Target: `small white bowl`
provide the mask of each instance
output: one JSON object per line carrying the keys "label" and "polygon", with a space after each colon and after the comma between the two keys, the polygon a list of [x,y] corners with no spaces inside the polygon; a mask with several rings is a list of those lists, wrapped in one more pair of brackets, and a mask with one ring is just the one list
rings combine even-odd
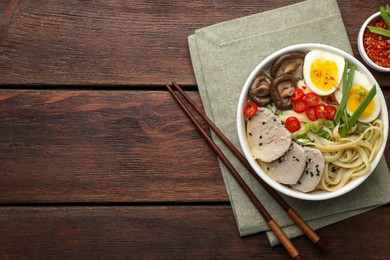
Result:
{"label": "small white bowl", "polygon": [[[389,122],[387,106],[383,94],[379,85],[371,73],[361,62],[351,55],[339,49],[327,45],[307,43],[308,44],[299,44],[290,46],[277,51],[266,58],[258,64],[247,79],[240,94],[237,111],[237,126],[239,141],[245,156],[248,161],[257,174],[270,186],[280,192],[291,197],[306,200],[311,200],[316,201],[330,199],[340,196],[354,189],[366,180],[374,170],[382,157],[387,141],[389,129]],[[376,85],[377,89],[377,94],[379,98],[381,106],[381,112],[380,117],[384,123],[384,141],[376,157],[373,161],[371,171],[366,175],[351,181],[337,191],[330,192],[322,191],[310,193],[304,193],[277,182],[270,178],[267,173],[264,172],[258,163],[253,157],[247,141],[246,132],[245,117],[243,111],[248,98],[248,92],[250,87],[258,74],[266,70],[273,62],[276,58],[286,53],[298,51],[306,52],[314,49],[323,50],[337,54],[347,59],[351,63],[356,64],[356,69],[366,75],[371,83]]]}
{"label": "small white bowl", "polygon": [[378,71],[383,72],[390,72],[390,68],[380,66],[373,62],[368,56],[365,51],[363,44],[363,38],[365,30],[369,24],[375,21],[380,18],[380,12],[377,12],[369,17],[363,24],[360,29],[358,36],[357,42],[358,50],[363,60],[372,68]]}

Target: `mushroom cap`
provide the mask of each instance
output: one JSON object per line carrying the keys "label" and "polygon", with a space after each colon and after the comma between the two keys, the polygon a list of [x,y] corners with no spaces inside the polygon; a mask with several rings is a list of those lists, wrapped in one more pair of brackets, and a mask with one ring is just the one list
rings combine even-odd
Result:
{"label": "mushroom cap", "polygon": [[265,74],[260,74],[260,75],[256,77],[255,81],[252,84],[249,90],[249,98],[255,103],[259,106],[265,106],[271,103],[270,88],[271,82],[272,84],[272,79],[268,76]]}
{"label": "mushroom cap", "polygon": [[271,75],[274,79],[275,78],[285,73],[289,73],[293,74],[297,81],[303,78],[303,66],[304,60],[306,53],[302,52],[292,52],[283,55],[279,57],[279,58],[275,60],[271,67]]}
{"label": "mushroom cap", "polygon": [[297,82],[295,78],[292,74],[288,73],[285,73],[281,75],[274,79],[270,87],[270,93],[273,101],[276,107],[283,110],[291,109],[291,106],[292,102],[290,98],[293,94],[297,86]]}

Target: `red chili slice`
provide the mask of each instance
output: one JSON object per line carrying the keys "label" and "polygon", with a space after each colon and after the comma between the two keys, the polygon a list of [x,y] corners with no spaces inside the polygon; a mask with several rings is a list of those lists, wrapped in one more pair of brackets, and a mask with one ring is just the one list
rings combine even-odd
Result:
{"label": "red chili slice", "polygon": [[306,114],[308,118],[312,121],[316,121],[318,119],[315,113],[315,107],[311,107],[313,106],[309,107],[306,110]]}
{"label": "red chili slice", "polygon": [[255,115],[258,109],[258,108],[257,104],[256,104],[252,102],[248,102],[245,104],[244,111],[244,115],[248,117],[251,117]]}
{"label": "red chili slice", "polygon": [[336,107],[331,105],[327,105],[325,108],[326,117],[324,117],[328,120],[333,120],[335,116],[337,111]]}
{"label": "red chili slice", "polygon": [[292,107],[295,112],[300,113],[304,112],[307,108],[307,105],[305,101],[303,100],[298,100],[300,101],[292,102]]}
{"label": "red chili slice", "polygon": [[296,88],[293,95],[290,97],[293,102],[295,102],[299,101],[304,97],[304,93],[302,89],[298,88]]}
{"label": "red chili slice", "polygon": [[318,105],[319,101],[319,97],[316,93],[312,92],[308,92],[310,93],[305,94],[304,98],[308,106],[314,106]]}
{"label": "red chili slice", "polygon": [[315,114],[317,118],[325,118],[327,114],[326,113],[326,105],[324,104],[318,104],[320,105],[315,106]]}
{"label": "red chili slice", "polygon": [[285,126],[289,131],[293,133],[294,132],[298,131],[301,127],[300,121],[294,116],[291,116],[287,118],[285,122]]}
{"label": "red chili slice", "polygon": [[[366,28],[363,38],[363,44],[365,51],[369,57],[372,61],[380,66],[386,67],[390,68],[390,59],[389,55],[390,51],[390,42],[388,41],[388,37],[384,37],[380,35],[373,33],[368,29]],[[388,29],[385,23],[381,17],[373,24],[368,24],[374,27],[387,30]]]}

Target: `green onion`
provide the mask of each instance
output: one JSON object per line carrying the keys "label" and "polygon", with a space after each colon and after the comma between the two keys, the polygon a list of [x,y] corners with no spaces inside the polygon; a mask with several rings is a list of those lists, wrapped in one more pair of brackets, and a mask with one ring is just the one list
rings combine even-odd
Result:
{"label": "green onion", "polygon": [[[342,100],[344,100],[344,93],[346,92],[347,86],[346,88],[347,83],[348,73],[348,60],[345,59],[345,66],[343,72],[342,81],[343,85]],[[345,103],[346,103],[346,99],[344,102],[342,101],[341,101],[339,106],[336,112],[336,113],[334,120],[336,126],[340,120],[342,113],[344,109],[344,108],[341,107],[341,103]]]}
{"label": "green onion", "polygon": [[322,125],[325,127],[329,128],[330,129],[334,129],[334,122],[330,120],[324,120]]}
{"label": "green onion", "polygon": [[348,124],[346,123],[343,127],[340,132],[340,136],[343,137],[347,134],[351,126],[353,126],[372,100],[376,94],[376,85],[374,85],[370,90],[367,95],[363,100],[356,110],[352,115],[348,121],[347,119]]}
{"label": "green onion", "polygon": [[389,30],[390,28],[390,17],[388,13],[387,14],[388,9],[383,6],[380,6],[380,14],[386,25]]}
{"label": "green onion", "polygon": [[320,125],[318,123],[312,122],[313,123],[309,123],[309,127],[308,127],[310,131],[312,131],[314,133],[318,133],[320,130]]}
{"label": "green onion", "polygon": [[358,122],[357,124],[357,128],[355,132],[355,133],[360,135],[361,134],[369,127],[369,125],[364,123]]}
{"label": "green onion", "polygon": [[339,106],[335,116],[334,121],[335,125],[337,125],[338,124],[345,109],[347,101],[349,96],[350,88],[351,88],[355,70],[355,66],[351,64],[351,67],[348,72],[348,62],[349,61],[345,60],[345,65],[343,73],[343,89],[342,98]]}
{"label": "green onion", "polygon": [[331,136],[326,130],[322,129],[318,132],[318,134],[319,136],[324,138],[328,140],[330,140]]}
{"label": "green onion", "polygon": [[344,121],[347,128],[349,129],[353,126],[351,125],[349,125],[349,119],[348,114],[346,108],[344,111],[344,116],[345,120],[342,121]]}
{"label": "green onion", "polygon": [[383,29],[371,26],[367,26],[368,29],[373,33],[387,37],[390,37],[390,31],[388,30]]}
{"label": "green onion", "polygon": [[368,29],[373,33],[387,37],[390,37],[390,10],[389,5],[386,5],[386,7],[384,6],[380,6],[380,15],[381,17],[384,21],[388,29],[388,30],[371,26],[367,26]]}
{"label": "green onion", "polygon": [[357,94],[359,98],[360,98],[366,95],[367,93],[368,92],[364,89],[363,89],[361,90],[357,93]]}

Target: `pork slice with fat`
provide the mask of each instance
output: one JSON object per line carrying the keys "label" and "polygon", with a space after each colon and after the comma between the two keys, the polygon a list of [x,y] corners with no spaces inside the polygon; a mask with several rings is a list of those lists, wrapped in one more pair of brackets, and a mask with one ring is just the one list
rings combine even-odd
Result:
{"label": "pork slice with fat", "polygon": [[286,129],[282,123],[272,112],[265,108],[259,108],[256,114],[252,117],[248,118],[247,127],[247,137],[249,146],[253,155],[254,159],[258,159],[264,162],[270,162],[275,160],[279,158],[286,153],[289,148],[291,144],[291,133]]}
{"label": "pork slice with fat", "polygon": [[293,141],[288,151],[281,157],[269,163],[259,162],[262,167],[268,174],[272,179],[280,183],[285,184],[292,185],[297,183],[305,169],[307,157],[305,149],[300,145]]}
{"label": "pork slice with fat", "polygon": [[302,175],[296,184],[291,186],[295,189],[304,192],[308,192],[312,191],[316,188],[320,181],[324,171],[325,161],[322,153],[318,149],[307,147],[305,147],[306,152],[307,156],[306,167]]}

